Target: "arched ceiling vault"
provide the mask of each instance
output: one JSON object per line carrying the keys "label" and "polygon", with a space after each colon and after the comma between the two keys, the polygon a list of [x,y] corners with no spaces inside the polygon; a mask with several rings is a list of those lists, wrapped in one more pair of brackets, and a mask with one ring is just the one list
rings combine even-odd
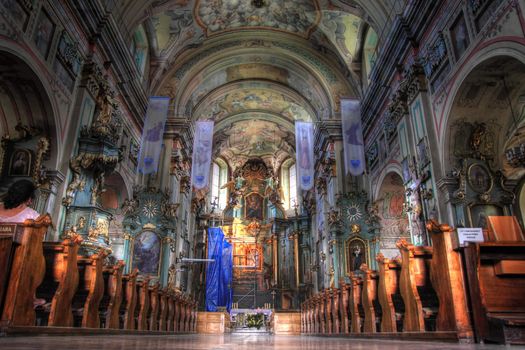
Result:
{"label": "arched ceiling vault", "polygon": [[365,36],[371,26],[377,30],[386,17],[382,4],[393,0],[380,0],[379,4],[371,5],[368,0],[263,0],[259,2],[248,0],[166,0],[147,1],[125,0],[120,2],[112,12],[131,43],[137,28],[141,28],[148,38],[149,66],[147,82],[150,94],[171,96],[174,102],[173,112],[169,117],[189,120],[210,119],[215,120],[215,155],[227,161],[232,168],[236,168],[240,162],[254,156],[260,157],[276,170],[283,161],[294,155],[294,124],[295,120],[316,121],[339,117],[340,97],[359,97],[361,92],[361,68]]}

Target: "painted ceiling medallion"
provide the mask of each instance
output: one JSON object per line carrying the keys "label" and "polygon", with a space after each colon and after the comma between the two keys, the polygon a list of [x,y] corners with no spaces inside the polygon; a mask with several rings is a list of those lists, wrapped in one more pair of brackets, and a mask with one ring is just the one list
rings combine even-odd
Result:
{"label": "painted ceiling medallion", "polygon": [[355,204],[351,204],[347,209],[347,217],[350,222],[356,221],[360,219],[362,217],[362,213],[358,205],[358,204],[353,203]]}
{"label": "painted ceiling medallion", "polygon": [[156,202],[150,199],[146,201],[142,210],[144,215],[149,218],[152,218],[158,214],[159,212]]}
{"label": "painted ceiling medallion", "polygon": [[261,27],[290,32],[306,37],[314,30],[321,17],[317,0],[275,0],[271,1],[265,0],[242,1],[236,0],[225,0],[218,2],[214,0],[198,0],[195,13],[198,24],[210,34],[235,29]]}
{"label": "painted ceiling medallion", "polygon": [[253,6],[258,7],[256,8],[261,8],[266,5],[266,1],[264,0],[253,0],[252,2]]}

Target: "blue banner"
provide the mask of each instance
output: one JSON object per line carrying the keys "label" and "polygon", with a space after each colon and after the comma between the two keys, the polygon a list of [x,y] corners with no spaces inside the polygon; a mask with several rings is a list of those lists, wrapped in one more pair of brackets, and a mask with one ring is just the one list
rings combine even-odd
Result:
{"label": "blue banner", "polygon": [[155,97],[150,97],[145,119],[138,162],[138,172],[145,174],[157,172],[159,160],[162,148],[165,123],[167,117],[170,100],[170,97],[165,97],[153,96]]}
{"label": "blue banner", "polygon": [[363,174],[365,167],[364,145],[363,138],[363,133],[361,121],[361,110],[359,101],[354,99],[341,99],[341,114],[343,134],[344,150],[346,173],[356,176]]}
{"label": "blue banner", "polygon": [[208,263],[206,271],[206,311],[211,312],[216,312],[219,306],[225,306],[229,312],[231,308],[232,300],[232,272],[233,268],[232,245],[224,240],[224,234],[221,228],[208,228],[208,259],[213,259],[214,261]]}
{"label": "blue banner", "polygon": [[214,121],[197,121],[195,125],[195,130],[193,150],[191,179],[193,187],[197,189],[201,189],[209,185],[209,175],[211,162],[213,143]]}
{"label": "blue banner", "polygon": [[314,152],[313,143],[313,123],[296,121],[295,125],[296,137],[296,158],[297,180],[300,188],[306,191],[310,190],[314,184],[314,163],[313,150]]}

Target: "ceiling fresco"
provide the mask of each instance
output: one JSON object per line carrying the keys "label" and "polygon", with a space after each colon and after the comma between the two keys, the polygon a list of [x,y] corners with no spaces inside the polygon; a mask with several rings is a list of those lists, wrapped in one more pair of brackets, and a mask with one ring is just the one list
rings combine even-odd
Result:
{"label": "ceiling fresco", "polygon": [[194,113],[201,119],[211,119],[217,122],[230,116],[243,113],[247,111],[263,111],[280,116],[288,120],[302,120],[307,121],[312,120],[312,116],[305,108],[305,103],[296,96],[292,96],[276,90],[274,84],[263,82],[253,82],[236,83],[228,87],[228,91],[217,91],[214,96],[205,100],[206,104],[198,107]]}
{"label": "ceiling fresco", "polygon": [[322,19],[318,26],[320,30],[339,51],[347,63],[351,63],[353,58],[357,56],[359,45],[360,33],[364,24],[361,18],[355,15],[346,13],[339,11],[322,11]]}
{"label": "ceiling fresco", "polygon": [[215,150],[215,156],[225,159],[230,166],[234,169],[243,164],[246,160],[257,157],[263,159],[267,165],[275,170],[277,170],[284,160],[294,154],[294,150],[293,146],[295,139],[292,131],[282,125],[275,116],[264,115],[266,113],[247,113],[233,123],[223,123],[223,125],[218,127],[214,138]]}
{"label": "ceiling fresco", "polygon": [[307,37],[318,22],[320,17],[319,10],[319,5],[316,0],[282,0],[262,1],[260,6],[254,5],[253,1],[229,0],[197,0],[195,11],[197,21],[206,30],[208,34],[212,34],[223,31],[249,27],[263,27],[295,33]]}
{"label": "ceiling fresco", "polygon": [[253,79],[270,80],[280,83],[302,94],[310,103],[321,119],[329,118],[330,100],[318,83],[307,70],[298,65],[294,65],[282,58],[267,54],[248,55],[231,57],[209,66],[196,76],[192,80],[182,94],[175,99],[179,100],[177,115],[191,116],[195,106],[211,92],[224,84],[236,81]]}

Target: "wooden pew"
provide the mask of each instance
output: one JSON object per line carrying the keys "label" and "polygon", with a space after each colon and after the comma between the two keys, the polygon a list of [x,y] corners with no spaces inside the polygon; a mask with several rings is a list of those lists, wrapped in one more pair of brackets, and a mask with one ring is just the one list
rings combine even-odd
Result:
{"label": "wooden pew", "polygon": [[332,297],[331,290],[327,288],[324,292],[324,300],[325,306],[324,304],[325,316],[325,333],[328,334],[332,334],[332,312],[331,314],[332,308]]}
{"label": "wooden pew", "polygon": [[302,302],[300,306],[301,314],[301,334],[304,334],[305,332],[305,328],[306,324],[305,317],[306,313],[305,306],[305,302]]}
{"label": "wooden pew", "polygon": [[492,217],[488,216],[489,226],[488,241],[484,243],[468,243],[464,249],[465,262],[473,317],[477,340],[511,344],[525,344],[525,243],[521,230],[514,217]]}
{"label": "wooden pew", "polygon": [[319,305],[320,329],[320,333],[322,334],[326,334],[326,301],[326,297],[325,295],[322,291],[319,296]]}
{"label": "wooden pew", "polygon": [[194,333],[196,333],[197,321],[197,316],[198,304],[196,300],[193,301],[192,314],[192,327],[191,331]]}
{"label": "wooden pew", "polygon": [[405,240],[401,238],[396,244],[400,251],[401,255],[401,270],[399,282],[400,293],[403,299],[405,310],[403,324],[403,332],[423,332],[426,330],[434,330],[432,321],[437,312],[437,308],[438,300],[432,287],[429,275],[429,268],[432,255],[432,247],[416,247],[409,243]]}
{"label": "wooden pew", "polygon": [[135,313],[137,308],[137,288],[136,281],[138,273],[138,269],[134,269],[130,274],[127,274],[122,277],[123,289],[123,300],[121,304],[120,315],[121,313],[120,324],[120,329],[132,330],[136,329],[135,317]]}
{"label": "wooden pew", "polygon": [[157,281],[152,285],[150,285],[149,290],[149,294],[150,306],[148,316],[148,329],[151,331],[158,331],[158,316],[160,308],[159,289],[159,282]]}
{"label": "wooden pew", "polygon": [[45,272],[45,260],[43,254],[42,242],[48,227],[52,224],[49,215],[39,216],[36,220],[27,220],[22,224],[11,225],[2,224],[0,251],[0,258],[3,265],[1,269],[3,273],[0,277],[2,283],[2,309],[1,320],[4,325],[11,326],[34,326],[36,316],[33,305],[36,290],[42,282]]}
{"label": "wooden pew", "polygon": [[361,293],[362,283],[363,283],[361,278],[353,273],[351,273],[350,278],[351,282],[351,286],[349,298],[350,322],[350,333],[361,333],[362,325],[362,318],[359,311],[359,306],[361,302],[361,298],[362,292]]}
{"label": "wooden pew", "polygon": [[315,308],[314,301],[312,297],[310,297],[307,302],[307,328],[306,333],[310,334],[315,333],[314,314]]}
{"label": "wooden pew", "polygon": [[150,305],[150,300],[149,285],[150,279],[148,275],[142,276],[141,280],[136,283],[137,288],[138,302],[138,306],[135,312],[135,317],[137,325],[137,330],[145,331],[148,330],[148,320]]}
{"label": "wooden pew", "polygon": [[189,332],[190,330],[190,304],[191,302],[188,296],[185,298],[184,307],[184,316],[185,314],[184,321],[184,332]]}
{"label": "wooden pew", "polygon": [[83,238],[79,235],[75,235],[64,240],[61,244],[63,248],[61,256],[61,264],[58,287],[52,299],[48,322],[48,326],[65,327],[73,327],[74,323],[73,318],[72,303],[79,284],[79,274],[77,262],[78,256],[78,251]]}
{"label": "wooden pew", "polygon": [[360,268],[363,274],[362,277],[362,285],[361,302],[364,314],[363,333],[377,333],[377,321],[376,308],[374,304],[377,299],[377,272],[370,270],[366,264],[362,264]]}
{"label": "wooden pew", "polygon": [[158,328],[159,331],[167,331],[167,321],[169,304],[168,303],[168,290],[165,288],[160,291],[159,290],[160,306]]}
{"label": "wooden pew", "polygon": [[332,328],[333,326],[332,333],[335,334],[339,334],[340,332],[340,315],[339,296],[340,294],[338,289],[335,288],[331,290],[332,308],[331,315],[332,313]]}
{"label": "wooden pew", "polygon": [[125,264],[123,260],[119,260],[115,265],[107,268],[107,272],[109,272],[108,285],[105,287],[109,297],[107,307],[102,309],[102,311],[105,315],[105,328],[112,329],[119,329],[120,325],[120,313],[122,302],[124,298],[123,285],[122,287],[123,277],[123,271]]}
{"label": "wooden pew", "polygon": [[314,313],[313,317],[314,321],[314,329],[313,334],[317,334],[321,333],[321,316],[320,296],[316,294],[313,298],[314,309]]}
{"label": "wooden pew", "polygon": [[349,317],[349,297],[351,286],[345,283],[344,280],[341,280],[339,286],[340,284],[340,303],[339,301],[340,309],[340,318],[341,316],[340,333],[343,334],[348,334],[350,330]]}
{"label": "wooden pew", "polygon": [[398,276],[400,272],[399,265],[387,258],[385,258],[383,254],[379,253],[376,258],[379,268],[378,275],[379,273],[378,293],[377,293],[382,312],[381,323],[381,332],[397,332],[398,330],[397,323],[398,319],[394,302],[393,295],[399,294],[399,289]]}
{"label": "wooden pew", "polygon": [[170,332],[174,332],[176,331],[175,326],[175,293],[170,287],[168,290],[168,304],[167,325],[167,331]]}
{"label": "wooden pew", "polygon": [[103,272],[104,260],[107,255],[106,251],[102,251],[87,258],[82,257],[78,260],[80,279],[79,288],[74,298],[74,305],[78,295],[79,300],[84,302],[79,305],[77,300],[78,309],[76,307],[77,315],[82,316],[80,325],[84,328],[100,328],[99,305],[104,293],[104,287]]}
{"label": "wooden pew", "polygon": [[437,315],[436,326],[436,331],[455,331],[460,339],[469,339],[473,338],[473,331],[470,322],[469,312],[465,287],[460,253],[454,250],[453,237],[454,232],[452,228],[445,224],[439,224],[434,221],[429,221],[426,226],[431,236],[433,244],[433,251],[430,272],[431,281],[439,300],[439,307]]}
{"label": "wooden pew", "polygon": [[36,298],[41,299],[46,302],[42,305],[35,306],[36,317],[36,321],[35,325],[40,326],[47,326],[50,313],[51,300],[53,299],[59,286],[60,279],[63,271],[63,265],[64,246],[59,242],[43,242],[43,250],[45,262],[45,274],[42,282],[36,292]]}

